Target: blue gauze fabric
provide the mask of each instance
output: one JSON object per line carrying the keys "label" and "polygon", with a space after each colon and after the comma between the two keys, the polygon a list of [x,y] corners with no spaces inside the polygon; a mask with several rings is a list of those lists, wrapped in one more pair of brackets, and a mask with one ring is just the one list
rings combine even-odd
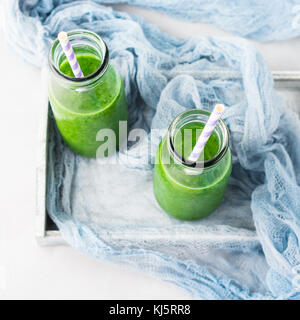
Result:
{"label": "blue gauze fabric", "polygon": [[[123,78],[129,107],[131,128],[160,129],[165,131],[174,117],[184,110],[196,108],[211,109],[216,102],[223,102],[228,107],[223,117],[231,133],[231,146],[233,157],[233,170],[226,196],[221,206],[208,218],[195,222],[181,222],[167,216],[155,202],[152,189],[152,166],[148,159],[146,150],[149,134],[125,153],[118,155],[120,164],[107,164],[104,159],[84,159],[73,154],[62,142],[53,121],[50,122],[48,165],[47,210],[58,226],[64,238],[74,247],[93,257],[123,264],[143,271],[182,287],[192,295],[204,299],[300,299],[300,254],[299,250],[300,224],[300,122],[297,115],[284,107],[284,102],[274,90],[272,77],[260,55],[245,40],[234,38],[229,39],[196,37],[184,40],[168,36],[138,17],[115,11],[92,1],[65,2],[49,1],[11,1],[6,10],[7,42],[25,60],[40,67],[45,63],[50,44],[60,30],[83,28],[97,32],[108,44],[112,62],[119,70]],[[160,139],[155,135],[152,142],[155,148]],[[160,0],[160,7],[168,13],[168,2],[163,8]]]}
{"label": "blue gauze fabric", "polygon": [[[159,11],[180,19],[184,19],[189,21],[209,23],[240,36],[262,41],[273,41],[284,40],[295,37],[300,35],[300,0],[253,0],[249,1],[203,0],[113,0],[92,0],[96,3],[109,4],[129,4]],[[47,18],[48,14],[60,4],[74,2],[74,0],[19,0],[21,10],[28,13],[31,17],[37,17],[43,22]]]}

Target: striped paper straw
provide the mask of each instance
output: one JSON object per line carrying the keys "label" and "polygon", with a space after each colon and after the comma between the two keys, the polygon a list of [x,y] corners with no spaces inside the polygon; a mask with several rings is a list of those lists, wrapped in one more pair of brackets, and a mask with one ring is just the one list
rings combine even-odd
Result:
{"label": "striped paper straw", "polygon": [[217,104],[214,108],[205,126],[198,139],[196,144],[193,149],[187,161],[196,162],[204,148],[209,138],[222,115],[226,107],[222,104]]}
{"label": "striped paper straw", "polygon": [[61,32],[58,34],[58,38],[69,63],[76,78],[80,78],[84,76],[79,64],[77,60],[74,52],[70,42],[68,38],[68,36],[66,32]]}

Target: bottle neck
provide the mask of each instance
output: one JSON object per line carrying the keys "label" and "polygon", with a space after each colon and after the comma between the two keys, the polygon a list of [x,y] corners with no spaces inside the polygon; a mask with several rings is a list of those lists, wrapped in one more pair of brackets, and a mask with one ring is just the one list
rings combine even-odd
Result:
{"label": "bottle neck", "polygon": [[196,109],[186,111],[180,114],[174,119],[169,128],[168,131],[166,144],[169,152],[175,163],[176,163],[187,169],[190,173],[194,173],[196,174],[204,169],[207,170],[214,167],[222,160],[226,153],[228,149],[229,145],[229,132],[227,127],[223,120],[220,119],[214,130],[215,134],[216,142],[218,145],[216,153],[212,157],[208,159],[204,159],[200,157],[196,162],[192,162],[182,155],[181,151],[176,149],[176,145],[175,140],[178,133],[180,133],[183,128],[190,124],[200,124],[203,126],[205,125],[210,115],[210,112],[204,110]]}
{"label": "bottle neck", "polygon": [[101,62],[98,68],[93,73],[80,78],[71,77],[61,72],[60,66],[66,59],[65,55],[58,39],[55,40],[49,52],[48,60],[51,73],[56,79],[62,82],[66,85],[74,87],[83,87],[88,86],[99,80],[105,73],[109,64],[109,52],[105,43],[98,35],[90,31],[84,30],[74,30],[67,33],[69,40],[76,55],[80,55],[87,54],[97,57]]}

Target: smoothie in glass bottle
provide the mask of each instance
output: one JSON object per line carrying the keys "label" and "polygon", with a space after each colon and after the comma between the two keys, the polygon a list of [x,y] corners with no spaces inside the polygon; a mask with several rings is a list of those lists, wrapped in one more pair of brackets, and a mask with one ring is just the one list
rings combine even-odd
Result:
{"label": "smoothie in glass bottle", "polygon": [[[76,78],[58,40],[54,42],[50,50],[49,57],[50,72],[49,87],[49,98],[51,106],[57,126],[62,137],[65,142],[74,152],[86,157],[94,158],[98,156],[99,147],[105,142],[97,135],[101,129],[112,130],[115,135],[115,139],[113,141],[115,149],[119,149],[119,142],[127,137],[119,137],[119,121],[128,121],[128,112],[122,80],[118,72],[109,62],[109,53],[105,43],[98,35],[92,32],[84,30],[75,30],[68,33],[68,38],[72,46],[79,64],[84,76],[80,78]],[[108,155],[108,150],[104,155]]]}
{"label": "smoothie in glass bottle", "polygon": [[232,165],[231,153],[229,147],[229,134],[226,126],[224,122],[220,120],[208,140],[205,146],[202,158],[193,164],[186,160],[190,155],[205,124],[210,114],[208,111],[200,110],[191,110],[183,113],[176,117],[169,128],[167,135],[163,138],[157,150],[154,174],[154,194],[159,204],[164,211],[173,217],[184,220],[193,220],[202,218],[207,216],[215,210],[220,204],[224,196],[229,178],[231,173]]}

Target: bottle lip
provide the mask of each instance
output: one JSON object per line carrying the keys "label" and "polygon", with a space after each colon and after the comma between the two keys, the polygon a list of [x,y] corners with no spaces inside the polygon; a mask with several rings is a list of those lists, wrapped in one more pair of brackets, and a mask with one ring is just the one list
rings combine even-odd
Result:
{"label": "bottle lip", "polygon": [[[222,144],[219,149],[217,153],[213,158],[203,161],[199,160],[195,162],[190,161],[178,153],[174,145],[174,141],[175,135],[180,128],[178,129],[180,122],[184,122],[181,127],[185,124],[190,120],[194,122],[198,120],[200,121],[199,116],[201,117],[205,117],[205,121],[201,121],[201,122],[205,124],[209,117],[211,112],[205,110],[199,109],[192,109],[181,113],[174,119],[169,127],[167,137],[167,144],[169,151],[175,160],[184,166],[191,169],[193,168],[197,169],[210,168],[216,165],[225,155],[229,147],[229,131],[224,121],[221,118],[216,126],[216,127],[220,132],[222,136]],[[186,122],[183,121],[186,120]]]}
{"label": "bottle lip", "polygon": [[67,34],[70,42],[78,37],[83,36],[99,43],[102,57],[101,59],[101,63],[97,70],[90,75],[79,78],[74,77],[70,77],[61,72],[57,66],[54,60],[54,55],[55,51],[60,47],[62,52],[62,49],[59,40],[57,39],[54,41],[49,51],[48,58],[48,62],[51,69],[57,75],[69,81],[80,84],[95,78],[95,77],[100,76],[105,72],[108,66],[109,58],[109,52],[106,44],[103,39],[94,32],[82,29],[75,29],[77,30],[68,31]]}

